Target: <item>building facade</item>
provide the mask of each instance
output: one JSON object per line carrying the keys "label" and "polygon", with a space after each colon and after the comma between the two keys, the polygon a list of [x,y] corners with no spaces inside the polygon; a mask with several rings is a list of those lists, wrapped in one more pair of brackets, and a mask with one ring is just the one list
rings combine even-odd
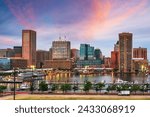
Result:
{"label": "building facade", "polygon": [[22,46],[14,46],[13,50],[14,48],[14,57],[22,57]]}
{"label": "building facade", "polygon": [[119,63],[119,59],[118,61],[119,58],[118,53],[119,55],[118,51],[111,51],[111,68],[116,69],[118,69],[119,65],[118,67]]}
{"label": "building facade", "polygon": [[79,59],[79,50],[74,48],[75,49],[71,49],[71,58],[75,61]]}
{"label": "building facade", "polygon": [[71,49],[70,51],[71,46],[70,48],[71,44],[70,46],[70,41],[60,40],[56,41],[53,41],[52,44],[52,59],[55,60],[63,60],[70,59],[71,51],[70,53]]}
{"label": "building facade", "polygon": [[102,59],[101,58],[101,50],[97,48],[97,49],[94,50],[94,56],[96,60]]}
{"label": "building facade", "polygon": [[120,33],[119,36],[119,71],[122,72],[132,72],[132,33]]}
{"label": "building facade", "polygon": [[15,54],[13,49],[9,48],[5,49],[0,49],[0,57],[14,57]]}
{"label": "building facade", "polygon": [[27,67],[27,60],[19,57],[17,58],[18,57],[14,57],[8,58],[3,57],[1,58],[0,59],[0,70],[10,70],[14,68],[18,68],[23,69]]}
{"label": "building facade", "polygon": [[147,60],[147,48],[143,48],[139,47],[140,48],[133,48],[133,58],[144,58],[142,59]]}
{"label": "building facade", "polygon": [[28,60],[28,67],[31,67],[29,66],[34,65],[35,67],[36,63],[36,32],[32,30],[22,30],[22,56],[23,58]]}
{"label": "building facade", "polygon": [[90,60],[94,59],[94,47],[93,47],[88,44],[80,44],[80,60]]}
{"label": "building facade", "polygon": [[36,68],[43,68],[44,62],[45,60],[49,60],[49,51],[39,50],[37,50],[36,53],[36,59],[37,57],[36,62]]}
{"label": "building facade", "polygon": [[45,60],[44,62],[44,66],[42,67],[46,68],[50,68],[64,70],[68,70],[72,69],[72,61],[70,60]]}
{"label": "building facade", "polygon": [[88,44],[80,44],[80,60],[88,60]]}

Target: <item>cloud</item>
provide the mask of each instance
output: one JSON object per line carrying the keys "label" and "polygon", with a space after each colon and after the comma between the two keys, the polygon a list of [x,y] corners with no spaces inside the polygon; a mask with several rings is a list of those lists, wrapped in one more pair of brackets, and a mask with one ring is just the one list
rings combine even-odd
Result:
{"label": "cloud", "polygon": [[19,39],[16,37],[10,36],[0,35],[1,47],[4,47],[17,45],[21,45],[21,40],[17,40]]}

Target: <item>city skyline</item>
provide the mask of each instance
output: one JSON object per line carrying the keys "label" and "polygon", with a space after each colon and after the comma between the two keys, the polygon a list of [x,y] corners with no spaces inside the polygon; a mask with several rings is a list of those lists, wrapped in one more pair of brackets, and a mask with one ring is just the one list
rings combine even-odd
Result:
{"label": "city skyline", "polygon": [[150,17],[148,13],[150,9],[150,1],[146,0],[138,0],[134,1],[124,0],[121,1],[117,0],[87,0],[83,1],[79,0],[74,1],[72,0],[62,0],[64,1],[56,0],[48,0],[40,1],[42,0],[33,1],[29,0],[23,1],[25,0],[20,1],[14,0],[13,1],[7,0],[0,0],[0,15],[4,17],[2,17],[0,19],[1,26],[0,37],[1,42],[0,45],[1,48],[7,48],[15,46],[21,45],[21,33],[22,29],[31,29],[37,31],[37,49],[43,49],[48,50],[51,46],[53,41],[59,38],[59,36],[66,36],[67,40],[71,41],[71,48],[78,48],[79,50],[80,43],[89,43],[96,48],[100,48],[103,54],[103,55],[110,56],[113,49],[113,46],[119,38],[118,34],[121,32],[129,32],[133,33],[133,48],[136,48],[140,46],[148,49],[148,59],[150,59],[150,48],[148,44],[150,35],[150,25],[149,20],[150,22]]}

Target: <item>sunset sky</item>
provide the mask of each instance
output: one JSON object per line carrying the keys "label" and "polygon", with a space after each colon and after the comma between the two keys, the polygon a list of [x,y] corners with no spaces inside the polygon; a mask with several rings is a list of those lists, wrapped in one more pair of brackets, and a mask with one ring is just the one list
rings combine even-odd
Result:
{"label": "sunset sky", "polygon": [[31,29],[37,31],[37,49],[41,49],[48,50],[51,46],[51,42],[58,39],[60,35],[62,37],[66,36],[66,40],[71,40],[71,48],[79,48],[81,43],[87,43],[96,48],[100,48],[103,54],[110,57],[110,51],[112,51],[115,43],[118,39],[118,33],[123,32],[129,32],[133,33],[133,47],[139,47],[139,46],[143,47],[148,48],[148,56],[150,60],[150,0],[0,0],[0,48],[11,48],[14,46],[21,45],[21,35],[22,29]]}

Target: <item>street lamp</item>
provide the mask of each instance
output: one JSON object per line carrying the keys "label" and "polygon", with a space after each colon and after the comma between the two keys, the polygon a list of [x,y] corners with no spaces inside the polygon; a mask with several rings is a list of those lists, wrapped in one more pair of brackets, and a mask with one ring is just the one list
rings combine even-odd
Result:
{"label": "street lamp", "polygon": [[17,71],[16,70],[18,69],[14,68],[13,69],[14,82],[14,89],[13,96],[13,100],[15,100],[16,94],[16,73]]}
{"label": "street lamp", "polygon": [[32,73],[31,84],[30,88],[31,90],[31,94],[33,94],[34,87],[33,86],[33,79],[34,81],[33,76],[33,70],[36,68],[34,67],[36,66],[32,65],[29,67],[32,69]]}
{"label": "street lamp", "polygon": [[13,71],[14,69],[13,73],[14,77],[14,89],[13,96],[13,100],[15,100],[15,96],[16,92],[15,93],[16,88],[15,87],[16,83],[16,79],[15,74],[16,76],[15,72],[16,72],[14,67]]}

